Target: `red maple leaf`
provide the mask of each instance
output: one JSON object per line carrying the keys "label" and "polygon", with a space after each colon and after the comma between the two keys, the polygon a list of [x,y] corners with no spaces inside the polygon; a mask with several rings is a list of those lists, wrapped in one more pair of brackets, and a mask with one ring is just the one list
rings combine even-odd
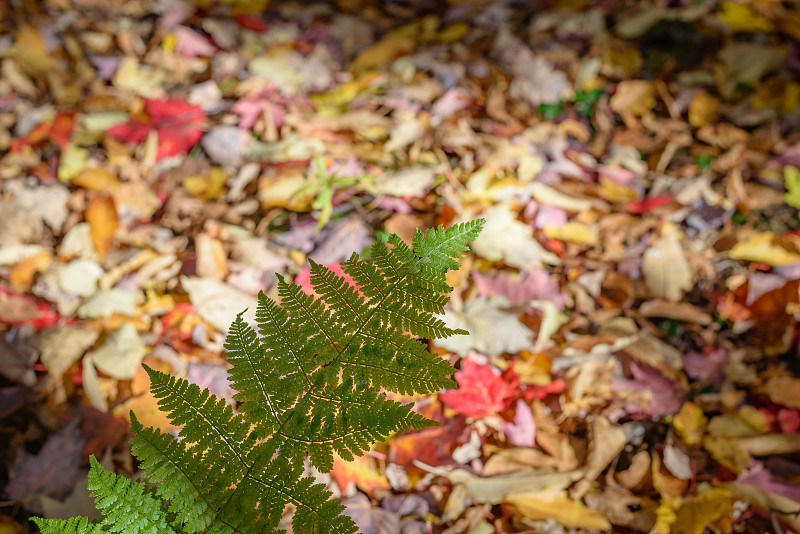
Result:
{"label": "red maple leaf", "polygon": [[490,364],[480,365],[468,359],[463,361],[461,370],[455,373],[455,378],[459,385],[457,389],[450,390],[441,394],[440,398],[445,405],[465,415],[476,418],[496,415],[508,409],[519,394],[520,390],[519,378],[511,367],[499,375],[495,374]]}
{"label": "red maple leaf", "polygon": [[206,114],[200,107],[191,105],[184,101],[178,99],[158,100],[145,99],[145,111],[148,117],[145,121],[134,118],[125,123],[117,125],[109,129],[108,133],[120,141],[138,143],[142,142],[153,129],[157,132],[159,145],[155,160],[160,160],[164,158],[186,153],[202,138],[204,132],[203,127]]}
{"label": "red maple leaf", "polygon": [[46,121],[33,128],[25,137],[18,139],[13,139],[9,150],[13,153],[18,153],[24,146],[33,146],[45,141],[50,141],[59,146],[62,150],[68,145],[70,137],[74,127],[74,122],[75,112],[59,112],[52,121]]}

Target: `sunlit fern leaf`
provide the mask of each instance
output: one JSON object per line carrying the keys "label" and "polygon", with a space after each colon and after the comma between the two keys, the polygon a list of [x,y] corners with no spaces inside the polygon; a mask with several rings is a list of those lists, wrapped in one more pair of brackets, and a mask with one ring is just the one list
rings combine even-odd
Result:
{"label": "sunlit fern leaf", "polygon": [[447,301],[446,269],[459,267],[456,260],[480,231],[482,220],[416,233],[412,248],[395,235],[372,245],[370,262],[362,260],[355,254],[341,266],[353,283],[311,260],[312,295],[278,275],[280,305],[259,294],[255,330],[239,315],[232,324],[225,343],[237,407],[182,379],[146,367],[155,399],[172,424],[182,427],[178,439],[153,428],[144,428],[132,414],[132,450],[153,489],[103,470],[93,456],[89,485],[106,518],[95,524],[82,519],[58,520],[36,519],[43,532],[74,534],[106,532],[165,534],[174,532],[214,534],[259,534],[275,531],[287,509],[293,508],[292,531],[320,534],[353,534],[358,529],[326,488],[304,475],[307,459],[321,472],[331,471],[335,454],[349,461],[395,433],[438,424],[413,411],[413,404],[389,400],[384,393],[428,394],[453,386],[451,364],[428,351],[419,338],[440,338],[465,332],[447,328],[439,317]]}

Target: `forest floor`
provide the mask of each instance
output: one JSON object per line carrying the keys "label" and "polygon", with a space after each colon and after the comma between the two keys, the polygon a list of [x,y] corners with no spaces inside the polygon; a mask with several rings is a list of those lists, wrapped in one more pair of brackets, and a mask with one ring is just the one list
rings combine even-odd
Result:
{"label": "forest floor", "polygon": [[[433,1],[252,2],[234,9],[175,0],[11,0],[0,6],[0,534],[35,532],[29,518],[96,514],[86,487],[89,454],[120,474],[136,474],[127,439],[130,409],[144,425],[175,431],[151,397],[142,363],[174,373],[232,401],[222,343],[229,323],[262,289],[272,296],[277,272],[308,286],[308,258],[331,267],[390,232],[409,240],[415,230],[484,217],[486,227],[449,281],[454,288],[446,320],[471,332],[429,345],[456,366],[457,390],[417,400],[418,408],[444,425],[395,436],[352,464],[338,460],[327,482],[365,533],[460,533],[602,531],[672,533],[800,532],[800,364],[797,322],[800,306],[800,13],[797,4],[776,0],[703,2]],[[452,476],[454,466],[469,471],[474,483]]]}

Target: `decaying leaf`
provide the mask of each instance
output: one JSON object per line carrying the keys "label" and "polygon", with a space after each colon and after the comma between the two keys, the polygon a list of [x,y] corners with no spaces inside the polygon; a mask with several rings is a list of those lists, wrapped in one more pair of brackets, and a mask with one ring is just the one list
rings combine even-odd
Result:
{"label": "decaying leaf", "polygon": [[663,297],[671,301],[679,301],[685,292],[693,287],[692,273],[681,247],[679,237],[676,230],[672,229],[664,232],[653,245],[643,254],[642,271],[648,288],[654,296]]}

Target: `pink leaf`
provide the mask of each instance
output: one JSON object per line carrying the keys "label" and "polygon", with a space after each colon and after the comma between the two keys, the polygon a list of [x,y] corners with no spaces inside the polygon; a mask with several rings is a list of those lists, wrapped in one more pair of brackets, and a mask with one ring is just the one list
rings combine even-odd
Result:
{"label": "pink leaf", "polygon": [[533,447],[535,443],[536,429],[531,409],[529,405],[521,399],[519,399],[516,406],[516,410],[513,423],[504,422],[502,426],[503,432],[510,443],[520,447]]}
{"label": "pink leaf", "polygon": [[176,39],[175,51],[180,55],[185,57],[192,58],[200,56],[209,57],[215,53],[216,49],[207,39],[191,29],[184,26],[177,26],[174,31]]}

